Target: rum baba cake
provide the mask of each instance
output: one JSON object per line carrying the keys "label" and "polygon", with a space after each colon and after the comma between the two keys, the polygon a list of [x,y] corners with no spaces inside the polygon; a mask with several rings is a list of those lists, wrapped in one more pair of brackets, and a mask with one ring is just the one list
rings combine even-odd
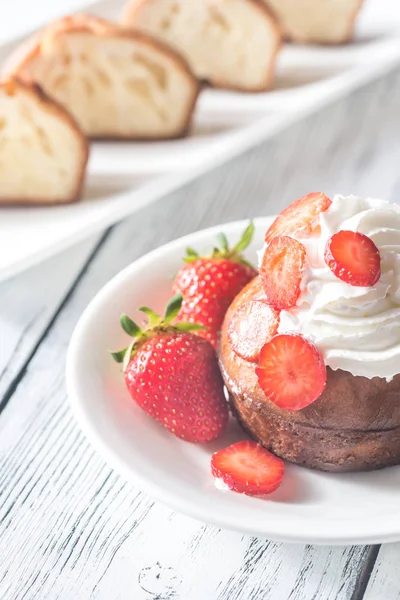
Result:
{"label": "rum baba cake", "polygon": [[336,196],[332,201],[323,194],[309,194],[283,211],[266,233],[265,247],[260,253],[259,275],[236,298],[227,312],[222,329],[219,358],[233,413],[251,436],[280,457],[303,466],[330,471],[360,471],[400,464],[400,206],[381,200]]}

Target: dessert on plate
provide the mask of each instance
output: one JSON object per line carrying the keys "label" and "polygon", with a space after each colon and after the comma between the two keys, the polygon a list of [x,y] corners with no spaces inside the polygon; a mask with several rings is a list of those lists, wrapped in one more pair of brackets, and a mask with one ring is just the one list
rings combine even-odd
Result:
{"label": "dessert on plate", "polygon": [[[211,457],[211,472],[218,488],[258,496],[273,493],[281,484],[285,475],[284,460],[315,469],[338,472],[372,470],[400,463],[400,205],[369,198],[336,196],[332,200],[322,193],[312,193],[292,203],[272,223],[265,234],[265,243],[259,254],[258,276],[241,252],[250,244],[254,229],[251,222],[232,248],[224,234],[219,234],[219,243],[209,255],[200,256],[194,248],[187,248],[186,264],[177,271],[171,291],[175,292],[162,317],[145,306],[139,309],[148,319],[143,328],[123,314],[120,325],[131,340],[123,350],[113,353],[113,358],[123,365],[126,386],[134,402],[175,436],[189,443],[204,443],[219,440],[221,445]],[[254,440],[240,439],[225,448],[223,438],[228,421],[228,406],[222,389],[225,383],[232,413]]]}
{"label": "dessert on plate", "polygon": [[188,132],[200,87],[185,61],[170,48],[145,34],[124,30],[116,25],[90,15],[75,15],[50,24],[21,47],[9,58],[3,71],[40,85],[46,93],[70,111],[89,138],[136,139],[161,139],[181,137]]}
{"label": "dessert on plate", "polygon": [[254,439],[279,457],[307,467],[330,471],[358,471],[376,469],[400,463],[400,205],[368,198],[335,196],[332,201],[323,194],[315,193],[296,201],[278,216],[266,233],[264,249],[260,252],[259,275],[240,292],[228,310],[222,329],[219,358],[233,413]]}

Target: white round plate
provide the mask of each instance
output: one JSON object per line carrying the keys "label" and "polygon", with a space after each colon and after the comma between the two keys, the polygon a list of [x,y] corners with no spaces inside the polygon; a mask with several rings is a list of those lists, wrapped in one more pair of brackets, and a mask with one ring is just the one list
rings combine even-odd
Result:
{"label": "white round plate", "polygon": [[[284,481],[280,489],[266,498],[259,499],[217,489],[210,473],[210,457],[213,452],[245,436],[233,420],[225,436],[211,444],[201,446],[180,441],[135,405],[126,390],[120,368],[109,356],[108,350],[123,348],[127,340],[119,325],[119,316],[123,311],[135,318],[141,318],[135,309],[145,304],[160,312],[171,295],[171,278],[178,268],[187,245],[200,250],[211,249],[217,232],[224,231],[232,242],[238,239],[247,222],[242,221],[202,231],[175,241],[148,254],[125,269],[102,289],[83,314],[72,337],[67,360],[67,384],[72,407],[81,428],[99,454],[119,473],[154,498],[181,512],[208,523],[280,541],[325,544],[366,544],[400,540],[400,467],[370,473],[348,474],[332,474],[316,472],[288,464]],[[255,263],[255,250],[263,245],[263,235],[271,218],[256,219],[256,236],[246,256]]]}

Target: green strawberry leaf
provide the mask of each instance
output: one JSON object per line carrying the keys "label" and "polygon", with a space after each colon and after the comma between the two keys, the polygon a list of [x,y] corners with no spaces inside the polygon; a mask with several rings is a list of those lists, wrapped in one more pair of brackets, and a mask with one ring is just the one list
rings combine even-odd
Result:
{"label": "green strawberry leaf", "polygon": [[123,330],[130,336],[135,338],[139,336],[142,332],[142,331],[137,324],[130,319],[126,314],[122,314],[120,318],[120,323]]}
{"label": "green strawberry leaf", "polygon": [[239,254],[248,247],[252,240],[254,233],[255,229],[253,221],[250,221],[249,225],[246,228],[243,233],[241,238],[237,244],[233,247],[232,253]]}
{"label": "green strawberry leaf", "polygon": [[156,326],[160,324],[161,320],[161,316],[157,314],[151,309],[147,307],[140,307],[138,310],[144,313],[145,313],[148,318],[148,323],[150,328],[156,327]]}
{"label": "green strawberry leaf", "polygon": [[123,371],[125,372],[129,363],[131,359],[132,351],[135,344],[135,340],[132,340],[132,341],[127,348],[124,355],[122,363],[123,367]]}
{"label": "green strawberry leaf", "polygon": [[183,260],[184,260],[185,263],[188,263],[193,262],[199,258],[199,254],[193,248],[189,247],[187,247],[186,250],[186,255]]}
{"label": "green strawberry leaf", "polygon": [[221,248],[224,253],[228,253],[229,251],[229,246],[227,238],[225,234],[223,233],[219,233],[217,236],[217,238],[219,242]]}
{"label": "green strawberry leaf", "polygon": [[197,251],[190,247],[187,247],[186,250],[186,255],[183,260],[184,260],[185,263],[189,263],[193,262],[199,258],[199,253],[198,255]]}
{"label": "green strawberry leaf", "polygon": [[178,314],[181,308],[183,299],[182,294],[178,293],[168,302],[165,312],[164,319],[163,318],[164,323],[170,323]]}
{"label": "green strawberry leaf", "polygon": [[119,364],[123,362],[124,357],[127,350],[127,348],[122,349],[124,350],[113,352],[114,351],[110,351],[110,354],[113,359]]}
{"label": "green strawberry leaf", "polygon": [[174,328],[180,331],[185,332],[190,332],[194,331],[207,330],[208,328],[201,325],[195,323],[185,322],[181,322],[174,325]]}

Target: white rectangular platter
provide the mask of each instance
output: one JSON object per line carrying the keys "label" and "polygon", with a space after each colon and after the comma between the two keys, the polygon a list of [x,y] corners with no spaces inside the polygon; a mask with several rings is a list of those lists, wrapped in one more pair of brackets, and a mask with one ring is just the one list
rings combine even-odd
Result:
{"label": "white rectangular platter", "polygon": [[[188,138],[176,141],[147,143],[96,143],[92,145],[86,185],[83,200],[70,206],[39,208],[0,208],[0,280],[6,279],[131,214],[210,169],[224,162],[268,138],[295,121],[389,71],[400,63],[400,5],[397,0],[366,0],[357,24],[356,35],[352,44],[336,47],[304,47],[286,44],[280,55],[275,86],[269,93],[250,95],[205,89],[199,101],[192,133]],[[116,19],[124,2],[117,0],[94,3],[89,0],[65,0],[59,7],[58,15],[53,12],[56,4],[52,3],[52,13],[41,10],[34,22],[35,27],[42,25],[46,18],[53,18],[69,10],[88,7],[92,13]],[[0,22],[0,61],[15,43],[15,38],[27,32],[28,22],[21,21],[17,27],[4,27],[4,18]],[[25,0],[15,0],[17,5]]]}

